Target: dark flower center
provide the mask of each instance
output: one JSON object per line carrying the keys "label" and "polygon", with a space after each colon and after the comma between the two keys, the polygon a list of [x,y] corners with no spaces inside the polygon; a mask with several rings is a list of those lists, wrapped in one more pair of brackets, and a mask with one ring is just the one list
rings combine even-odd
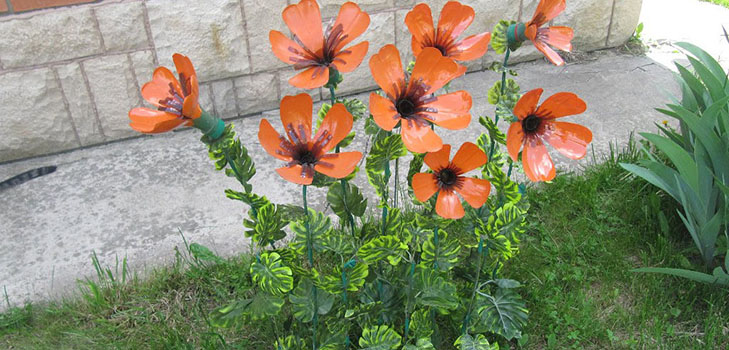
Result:
{"label": "dark flower center", "polygon": [[523,120],[522,121],[522,126],[523,130],[527,133],[531,133],[536,132],[541,124],[541,119],[535,115],[529,115]]}
{"label": "dark flower center", "polygon": [[437,176],[439,184],[441,188],[447,188],[457,183],[458,176],[452,169],[447,168],[440,171]]}
{"label": "dark flower center", "polygon": [[434,47],[440,51],[443,56],[447,57],[447,49],[442,45],[436,45],[432,47]]}
{"label": "dark flower center", "polygon": [[298,151],[292,158],[302,165],[314,165],[316,164],[318,160],[315,154],[308,149],[304,148],[303,148],[299,150]]}
{"label": "dark flower center", "polygon": [[401,99],[397,101],[396,108],[398,113],[404,118],[406,118],[412,116],[416,111],[416,107],[414,103],[408,99],[404,98],[406,99]]}

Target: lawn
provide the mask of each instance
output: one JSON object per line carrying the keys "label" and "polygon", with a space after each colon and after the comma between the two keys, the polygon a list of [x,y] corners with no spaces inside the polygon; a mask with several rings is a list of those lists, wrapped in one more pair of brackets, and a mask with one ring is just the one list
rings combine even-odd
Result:
{"label": "lawn", "polygon": [[[532,206],[529,217],[530,227],[521,243],[519,255],[503,270],[507,276],[525,283],[520,292],[525,297],[530,315],[525,337],[520,342],[502,343],[500,348],[541,349],[726,349],[729,345],[729,298],[727,290],[666,276],[633,273],[630,269],[647,266],[694,267],[692,259],[694,248],[677,217],[675,202],[641,180],[630,177],[617,163],[634,160],[638,155],[632,148],[620,154],[614,154],[585,170],[584,175],[560,175],[554,183],[530,189],[528,195]],[[236,329],[218,329],[209,325],[207,315],[212,309],[229,301],[233,294],[245,290],[250,283],[246,268],[249,257],[244,255],[212,265],[199,265],[180,252],[176,264],[156,270],[144,279],[130,277],[122,283],[119,269],[112,280],[107,277],[86,284],[83,297],[71,301],[32,304],[0,314],[0,348],[21,349],[218,349],[269,349],[281,325],[274,320],[245,325]]]}
{"label": "lawn", "polygon": [[724,7],[729,8],[729,0],[701,0],[701,1],[713,3]]}

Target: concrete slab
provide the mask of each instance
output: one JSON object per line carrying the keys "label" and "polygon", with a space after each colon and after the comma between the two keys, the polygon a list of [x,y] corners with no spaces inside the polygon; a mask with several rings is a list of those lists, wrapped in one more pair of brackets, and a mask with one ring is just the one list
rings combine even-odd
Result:
{"label": "concrete slab", "polygon": [[[196,130],[184,130],[170,134],[144,137],[66,153],[0,165],[0,180],[45,164],[59,166],[56,172],[0,192],[0,285],[6,287],[11,303],[58,297],[72,291],[76,280],[93,273],[89,255],[96,251],[102,264],[113,265],[116,258],[128,257],[131,266],[139,272],[150,266],[157,266],[174,258],[174,247],[181,245],[180,230],[191,241],[207,245],[221,255],[231,255],[248,249],[248,241],[244,238],[241,223],[245,215],[245,206],[225,198],[223,191],[227,188],[237,189],[236,182],[215,171]],[[606,153],[610,142],[625,143],[633,130],[653,129],[653,123],[663,119],[653,108],[663,105],[670,94],[678,92],[669,71],[648,58],[603,52],[593,61],[556,67],[541,61],[518,65],[518,82],[524,90],[543,87],[547,96],[560,91],[574,91],[588,103],[588,111],[582,115],[568,118],[591,127],[595,137],[592,148],[596,154]],[[257,164],[258,173],[253,180],[254,190],[279,203],[299,203],[300,187],[284,182],[273,170],[282,164],[263,153],[256,136],[259,120],[264,116],[277,120],[278,112],[272,111],[262,115],[235,120],[236,129]],[[491,115],[493,109],[486,103],[486,91],[500,76],[494,72],[470,73],[453,84],[452,89],[466,89],[474,95],[473,115]],[[474,117],[470,128],[459,131],[439,130],[446,142],[457,145],[466,140],[474,140],[483,130]],[[588,161],[568,161],[554,153],[560,169],[568,171],[577,169]],[[311,203],[320,210],[324,208],[324,190],[310,191]],[[357,127],[361,136],[352,148],[367,149],[361,122]],[[359,185],[367,187],[365,174],[360,173],[356,180]],[[367,94],[360,94],[360,98],[367,101]]]}

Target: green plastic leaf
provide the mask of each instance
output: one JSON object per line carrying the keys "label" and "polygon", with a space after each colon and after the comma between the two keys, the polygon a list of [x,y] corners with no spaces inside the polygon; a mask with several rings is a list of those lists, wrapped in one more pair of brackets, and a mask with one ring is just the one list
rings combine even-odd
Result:
{"label": "green plastic leaf", "polygon": [[474,337],[469,334],[463,334],[456,340],[454,344],[458,350],[499,350],[499,346],[498,343],[490,344],[483,334],[478,334]]}
{"label": "green plastic leaf", "polygon": [[522,197],[517,183],[510,179],[510,177],[502,170],[500,166],[496,166],[494,162],[489,162],[486,167],[488,174],[487,179],[489,180],[496,190],[498,195],[503,197],[506,202],[516,203],[520,201]]}
{"label": "green plastic leaf", "polygon": [[457,294],[455,285],[441,277],[437,271],[429,267],[419,265],[416,271],[414,278],[416,292],[416,300],[418,304],[438,308],[444,310],[451,310],[458,307],[459,300]]}
{"label": "green plastic leaf", "polygon": [[487,129],[489,136],[490,140],[495,140],[495,142],[505,145],[506,141],[506,136],[498,127],[494,121],[489,118],[481,117],[479,119],[479,123]]}
{"label": "green plastic leaf", "polygon": [[[498,54],[504,54],[509,46],[506,32],[511,24],[515,24],[517,22],[513,21],[500,20],[493,29],[492,34],[491,45],[494,51]],[[521,43],[514,43],[510,49],[513,51],[517,50],[521,45]]]}
{"label": "green plastic leaf", "polygon": [[421,172],[422,167],[424,163],[424,159],[426,152],[421,154],[415,154],[409,165],[408,175],[407,176],[408,182],[408,186],[411,187],[412,185],[412,179],[415,174]]}
{"label": "green plastic leaf", "polygon": [[426,338],[418,338],[415,345],[411,344],[408,344],[403,347],[403,350],[435,350],[435,348],[430,339]]}
{"label": "green plastic leaf", "polygon": [[227,176],[236,178],[244,188],[246,192],[251,192],[252,186],[248,182],[256,173],[254,163],[249,155],[247,150],[242,144],[239,139],[236,139],[232,124],[229,124],[225,129],[222,135],[217,140],[212,140],[205,136],[200,139],[208,146],[210,158],[215,161],[216,169],[220,171],[224,169]]}
{"label": "green plastic leaf", "polygon": [[371,169],[379,171],[384,171],[385,165],[392,160],[407,155],[407,150],[402,141],[402,137],[398,134],[392,134],[374,143],[367,158],[366,165],[366,169]]}
{"label": "green plastic leaf", "polygon": [[453,268],[458,261],[458,256],[460,252],[460,244],[457,240],[448,238],[448,232],[439,229],[437,240],[435,234],[430,235],[427,241],[423,242],[421,260],[428,266],[436,266],[441,270],[447,271]]}
{"label": "green plastic leaf", "polygon": [[277,314],[283,305],[284,301],[283,298],[261,292],[253,296],[253,298],[240,300],[219,308],[213,311],[210,316],[210,320],[213,325],[220,327],[230,327],[234,325],[238,325],[245,324],[246,316],[254,320],[261,320]]}
{"label": "green plastic leaf", "polygon": [[365,263],[370,264],[385,259],[392,265],[397,265],[402,258],[402,255],[408,250],[408,246],[400,241],[398,237],[390,235],[386,235],[384,236],[380,236],[367,242],[359,248],[358,255]]}
{"label": "green plastic leaf", "polygon": [[[291,225],[291,229],[296,234],[290,246],[302,254],[307,250],[307,246],[311,245],[312,248],[317,251],[322,251],[325,249],[324,242],[325,236],[328,235],[331,228],[331,219],[322,213],[309,208],[309,214],[308,219],[305,217]],[[307,219],[308,221],[309,231],[307,231]]]}
{"label": "green plastic leaf", "polygon": [[397,349],[400,344],[402,337],[390,327],[386,325],[381,325],[379,326],[373,326],[364,328],[360,337],[359,342],[360,349],[365,350],[392,350]]}
{"label": "green plastic leaf", "polygon": [[203,262],[207,262],[222,263],[223,259],[219,257],[208,248],[205,246],[195,243],[189,245],[190,254],[192,254],[193,258],[199,261]]}
{"label": "green plastic leaf", "polygon": [[289,296],[289,301],[292,303],[294,316],[303,323],[312,322],[315,312],[321,315],[327,314],[331,309],[336,298],[331,294],[322,289],[316,288],[310,279],[303,279]]}
{"label": "green plastic leaf", "polygon": [[253,282],[258,284],[261,289],[273,295],[281,295],[286,293],[293,288],[293,283],[292,270],[283,264],[281,260],[280,255],[274,252],[267,252],[260,255],[260,261],[254,261],[251,265],[250,270]]}
{"label": "green plastic leaf", "polygon": [[336,267],[332,275],[326,275],[321,283],[321,287],[333,294],[341,293],[345,288],[345,282],[346,284],[346,290],[350,292],[357,292],[362,288],[369,273],[368,265],[361,263],[357,263],[353,269],[345,269],[346,275],[342,276],[342,267]]}
{"label": "green plastic leaf", "polygon": [[282,230],[288,225],[287,221],[282,219],[282,216],[276,205],[269,203],[256,210],[249,210],[249,216],[254,220],[245,220],[243,225],[250,229],[246,231],[246,236],[249,237],[260,246],[264,246],[281,239],[285,237],[286,233]]}
{"label": "green plastic leaf", "polygon": [[254,320],[261,320],[266,319],[277,314],[283,305],[285,300],[279,296],[274,296],[267,293],[258,292],[253,298],[251,303],[248,308],[249,315]]}
{"label": "green plastic leaf", "polygon": [[274,350],[300,350],[303,349],[298,346],[303,345],[298,342],[296,337],[289,335],[284,338],[278,338],[274,343]]}
{"label": "green plastic leaf", "polygon": [[493,333],[499,334],[509,340],[521,337],[523,328],[526,324],[528,316],[528,311],[520,295],[513,289],[507,289],[497,288],[495,296],[493,296],[479,292],[479,301],[481,306],[478,310],[478,314],[480,318],[479,325],[484,327],[489,331]]}
{"label": "green plastic leaf", "polygon": [[367,201],[362,194],[356,185],[346,182],[340,182],[330,185],[327,195],[327,200],[330,204],[333,211],[343,220],[348,220],[348,215],[352,215],[356,217],[362,217],[366,211]]}
{"label": "green plastic leaf", "polygon": [[410,321],[410,332],[415,339],[419,339],[424,338],[429,339],[434,331],[433,318],[430,317],[430,311],[426,308],[419,308],[413,312]]}
{"label": "green plastic leaf", "polygon": [[388,212],[387,217],[384,223],[384,234],[393,236],[400,237],[402,229],[402,218],[400,209],[396,208],[388,208]]}
{"label": "green plastic leaf", "polygon": [[271,203],[265,196],[260,196],[254,193],[250,192],[240,192],[229,189],[225,189],[225,193],[228,198],[241,201],[247,204],[254,209],[257,210]]}

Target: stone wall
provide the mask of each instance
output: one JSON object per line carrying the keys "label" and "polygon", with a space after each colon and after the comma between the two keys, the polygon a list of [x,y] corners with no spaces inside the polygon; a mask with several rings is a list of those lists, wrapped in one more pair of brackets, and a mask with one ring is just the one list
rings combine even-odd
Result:
{"label": "stone wall", "polygon": [[[281,10],[294,0],[134,0],[99,1],[78,0],[0,0],[0,121],[0,162],[47,154],[137,136],[128,126],[127,110],[144,104],[138,91],[158,65],[173,67],[171,57],[176,51],[188,55],[196,66],[201,83],[201,104],[222,118],[231,118],[276,108],[281,97],[299,92],[286,83],[295,71],[274,57],[270,50],[267,33],[273,28],[289,33],[281,18]],[[586,51],[621,45],[629,38],[637,24],[642,0],[567,0],[567,10],[553,22],[571,26],[577,31],[573,44],[577,50]],[[366,62],[383,45],[394,42],[408,59],[410,55],[410,36],[403,22],[406,14],[416,2],[412,0],[361,0],[357,2],[371,15],[371,24],[363,39],[370,41],[370,50],[361,67],[346,76],[340,94],[370,89],[374,87]],[[529,20],[538,0],[462,0],[476,9],[476,19],[466,34],[489,31],[499,19]],[[344,0],[319,0],[326,18],[334,17]],[[539,58],[532,46],[526,45],[512,56],[514,62]],[[484,58],[468,64],[470,70],[481,70],[499,57],[489,51]],[[435,17],[446,0],[428,0]],[[328,93],[319,89],[310,91],[315,100],[328,97]]]}

